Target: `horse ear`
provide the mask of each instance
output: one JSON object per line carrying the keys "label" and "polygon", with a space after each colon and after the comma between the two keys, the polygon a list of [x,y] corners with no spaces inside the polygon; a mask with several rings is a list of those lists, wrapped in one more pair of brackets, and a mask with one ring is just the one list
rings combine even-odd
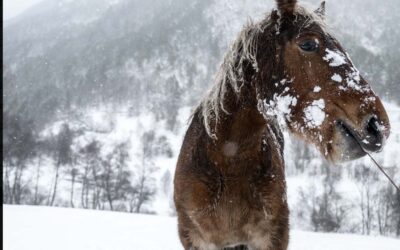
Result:
{"label": "horse ear", "polygon": [[320,5],[314,12],[319,16],[322,18],[325,18],[325,1],[322,1]]}
{"label": "horse ear", "polygon": [[286,15],[292,15],[294,12],[295,7],[297,2],[297,0],[276,0],[277,4],[277,6],[278,10],[281,15],[281,16]]}

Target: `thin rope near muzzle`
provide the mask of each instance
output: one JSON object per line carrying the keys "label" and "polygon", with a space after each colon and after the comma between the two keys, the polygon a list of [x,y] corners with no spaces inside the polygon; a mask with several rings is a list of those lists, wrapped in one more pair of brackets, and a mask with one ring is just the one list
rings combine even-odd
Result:
{"label": "thin rope near muzzle", "polygon": [[396,189],[400,192],[400,190],[399,186],[397,186],[391,177],[384,171],[383,167],[381,167],[379,163],[372,157],[370,153],[365,150],[361,147],[363,150],[371,159],[376,165],[379,169],[387,178]]}
{"label": "thin rope near muzzle", "polygon": [[355,140],[360,147],[370,158],[376,165],[379,169],[386,177],[397,190],[398,191],[400,192],[400,189],[389,175],[385,172],[383,168],[372,156],[367,150],[363,148],[362,144],[357,140]]}

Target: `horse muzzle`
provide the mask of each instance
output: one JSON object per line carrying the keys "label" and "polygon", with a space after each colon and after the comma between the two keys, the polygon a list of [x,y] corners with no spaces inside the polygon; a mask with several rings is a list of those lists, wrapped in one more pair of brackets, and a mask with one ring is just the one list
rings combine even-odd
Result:
{"label": "horse muzzle", "polygon": [[363,120],[365,120],[361,129],[357,129],[349,124],[342,120],[337,120],[335,123],[337,131],[340,135],[341,139],[340,145],[341,149],[340,161],[346,161],[356,159],[361,157],[369,153],[378,152],[382,150],[386,140],[385,132],[385,128],[376,116],[370,116]]}

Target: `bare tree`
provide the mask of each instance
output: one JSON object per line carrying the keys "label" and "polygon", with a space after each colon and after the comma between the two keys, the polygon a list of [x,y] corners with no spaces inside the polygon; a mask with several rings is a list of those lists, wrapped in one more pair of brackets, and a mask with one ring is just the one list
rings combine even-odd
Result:
{"label": "bare tree", "polygon": [[375,184],[378,180],[378,176],[369,168],[362,164],[358,164],[355,169],[355,177],[358,182],[358,187],[360,195],[360,204],[359,204],[361,212],[362,220],[362,233],[368,235],[371,233],[373,220],[373,214],[374,216],[373,209],[374,206],[373,201],[373,195],[372,191],[374,182]]}
{"label": "bare tree", "polygon": [[3,203],[21,204],[30,191],[26,184],[23,181],[23,176],[28,163],[32,160],[36,152],[37,138],[32,121],[26,119],[17,115],[11,115],[7,112],[3,110],[3,150],[4,148],[3,155],[4,168],[3,179]]}
{"label": "bare tree", "polygon": [[71,130],[70,129],[68,124],[64,123],[62,126],[61,130],[56,139],[55,146],[56,161],[55,170],[55,175],[52,194],[49,203],[50,206],[53,206],[56,197],[58,184],[59,179],[60,169],[62,165],[70,164],[71,162],[71,147],[73,138],[73,134]]}
{"label": "bare tree", "polygon": [[155,193],[154,179],[152,175],[156,170],[154,163],[152,162],[152,158],[154,154],[154,144],[156,137],[154,131],[150,131],[143,134],[141,141],[142,142],[141,159],[141,165],[137,165],[135,173],[136,175],[134,187],[131,193],[130,204],[130,211],[133,212],[139,213],[143,204],[151,199]]}
{"label": "bare tree", "polygon": [[76,181],[81,183],[81,204],[83,208],[89,208],[90,204],[90,194],[92,191],[92,207],[96,208],[98,204],[97,197],[97,192],[93,190],[96,184],[95,184],[93,176],[97,176],[97,169],[100,164],[100,144],[97,140],[93,140],[85,146],[79,150],[77,157],[80,164],[84,166],[82,173],[78,176]]}
{"label": "bare tree", "polygon": [[70,191],[70,206],[74,208],[75,207],[74,200],[74,193],[76,180],[79,173],[78,167],[77,169],[76,166],[76,157],[72,160],[72,164],[70,166],[70,170],[69,168],[68,173],[70,176],[70,180],[71,184]]}
{"label": "bare tree", "polygon": [[33,200],[34,205],[36,205],[40,204],[39,201],[39,182],[41,174],[41,169],[42,157],[41,153],[39,153],[37,161],[37,165],[36,176],[35,185],[34,198],[34,202]]}
{"label": "bare tree", "polygon": [[336,232],[340,230],[346,218],[346,208],[343,202],[341,194],[336,191],[336,183],[340,180],[341,172],[338,168],[335,172],[330,166],[326,165],[323,166],[323,170],[325,173],[325,177],[323,181],[323,192],[321,196],[317,197],[313,205],[311,217],[311,222],[314,227],[314,231]]}
{"label": "bare tree", "polygon": [[113,203],[114,201],[118,201],[122,202],[126,200],[127,194],[131,187],[131,182],[130,180],[131,174],[128,168],[127,160],[129,156],[128,149],[129,147],[127,142],[123,142],[115,146],[114,150],[108,155],[106,159],[102,161],[102,167],[103,167],[101,179],[101,186],[104,190],[104,196],[107,201],[109,206],[111,210],[115,210]]}
{"label": "bare tree", "polygon": [[396,190],[398,191],[395,191],[393,197],[394,202],[392,203],[393,209],[393,217],[394,225],[396,236],[400,236],[400,191]]}

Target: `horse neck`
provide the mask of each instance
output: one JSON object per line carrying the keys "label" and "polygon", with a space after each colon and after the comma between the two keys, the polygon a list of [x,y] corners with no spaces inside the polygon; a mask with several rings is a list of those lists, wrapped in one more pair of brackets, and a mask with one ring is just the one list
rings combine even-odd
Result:
{"label": "horse neck", "polygon": [[261,131],[266,127],[266,121],[257,108],[257,103],[255,91],[254,91],[249,87],[244,86],[238,98],[237,95],[233,90],[227,90],[225,98],[225,106],[229,113],[230,114],[222,113],[217,126],[217,137],[220,142],[232,141],[239,142],[245,142],[249,140],[257,141],[262,135]]}
{"label": "horse neck", "polygon": [[[257,107],[256,96],[246,96],[246,93],[236,101],[232,102],[232,98],[236,98],[233,93],[228,93],[233,95],[226,98],[231,101],[229,108],[230,114],[222,114],[219,120],[217,130],[217,140],[212,142],[208,152],[211,160],[217,163],[214,167],[218,169],[220,174],[232,176],[247,176],[247,174],[255,172],[252,169],[258,167],[261,161],[259,151],[269,147],[268,154],[275,166],[282,166],[283,162],[282,158],[283,152],[283,138],[275,119],[267,121],[260,112]],[[227,158],[234,159],[236,168],[226,162]],[[281,172],[283,168],[277,168],[276,172],[283,176]],[[250,102],[248,98],[254,98]],[[242,168],[239,166],[247,166]]]}

